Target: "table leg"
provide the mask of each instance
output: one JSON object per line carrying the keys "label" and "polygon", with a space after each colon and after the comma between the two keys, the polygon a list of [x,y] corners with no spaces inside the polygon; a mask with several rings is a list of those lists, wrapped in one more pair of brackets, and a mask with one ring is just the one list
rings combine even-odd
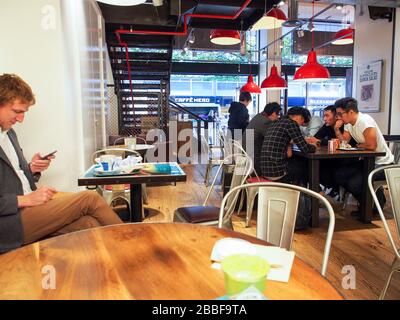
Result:
{"label": "table leg", "polygon": [[[309,186],[311,190],[316,192],[319,193],[319,176],[320,164],[319,159],[309,159],[308,161],[309,169],[308,167],[309,173],[308,171],[309,179]],[[312,208],[312,212],[311,227],[315,228],[319,226],[319,200],[314,197],[313,196],[311,200]]]}
{"label": "table leg", "polygon": [[370,223],[372,219],[372,213],[373,201],[372,196],[369,190],[367,180],[368,182],[368,176],[370,172],[374,169],[375,165],[375,157],[367,157],[369,158],[364,158],[363,163],[363,170],[362,193],[362,197],[360,205],[360,214],[361,212],[360,220],[365,223]]}
{"label": "table leg", "polygon": [[130,187],[130,203],[131,201],[130,214],[131,222],[142,222],[142,212],[143,208],[142,203],[142,189],[141,184],[131,184]]}

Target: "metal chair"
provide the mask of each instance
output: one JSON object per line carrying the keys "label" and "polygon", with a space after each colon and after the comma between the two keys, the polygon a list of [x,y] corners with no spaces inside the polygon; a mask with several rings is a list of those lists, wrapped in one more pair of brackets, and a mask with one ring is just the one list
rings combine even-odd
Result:
{"label": "metal chair", "polygon": [[272,182],[262,183],[245,184],[234,188],[226,194],[222,201],[218,223],[218,227],[222,228],[230,219],[229,212],[226,212],[225,208],[227,201],[231,195],[241,190],[255,187],[259,188],[257,232],[257,237],[272,244],[286,249],[291,251],[297,213],[299,197],[301,192],[316,198],[322,202],[327,209],[329,216],[329,223],[324,252],[321,271],[321,275],[326,276],[326,272],[334,229],[335,221],[335,215],[332,207],[325,197],[311,190],[294,185]]}
{"label": "metal chair", "polygon": [[[208,163],[206,169],[204,182],[206,186],[208,186],[208,182],[213,168],[220,165],[222,162],[223,164],[224,158],[223,160],[224,155],[220,146],[210,146],[207,140],[204,136],[200,136],[201,142],[201,149],[202,147],[201,153],[206,155]],[[218,149],[220,150],[220,154],[215,157],[215,152],[214,154],[213,149]]]}
{"label": "metal chair", "polygon": [[[254,204],[255,199],[258,194],[259,188],[257,187],[249,187],[244,190],[246,194],[246,227],[249,227],[253,210]],[[264,182],[270,182],[269,180],[262,177],[259,177],[255,169],[253,171],[254,176],[246,178],[246,183],[249,184]],[[235,140],[231,140],[234,150],[243,154],[248,157],[249,156],[242,146],[240,142]],[[239,215],[243,206],[244,196],[242,192],[237,214]]]}
{"label": "metal chair", "polygon": [[391,266],[391,271],[388,277],[384,287],[379,297],[380,300],[384,299],[386,293],[392,278],[394,272],[400,272],[400,249],[398,245],[396,245],[388,225],[381,206],[376,195],[375,190],[373,184],[373,176],[378,172],[384,170],[388,187],[389,194],[391,199],[393,214],[397,230],[397,236],[399,240],[400,234],[400,165],[391,165],[377,168],[370,173],[368,177],[368,186],[383,224],[385,230],[390,244],[393,249],[395,256],[393,262]]}
{"label": "metal chair", "polygon": [[219,134],[219,138],[220,144],[223,150],[224,156],[228,156],[233,154],[233,147],[231,141],[232,141],[229,130],[225,131],[220,131]]}
{"label": "metal chair", "polygon": [[[229,162],[234,161],[234,169],[230,188],[232,189],[239,185],[243,184],[253,169],[253,165],[251,159],[241,155],[237,155],[233,154],[225,158],[223,163],[221,163],[206,196],[205,200],[201,206],[193,206],[177,208],[174,213],[174,222],[181,222],[217,226],[220,209],[214,206],[208,206],[207,204],[212,191],[213,191],[216,181],[224,165],[225,165]],[[227,212],[230,213],[234,211],[238,199],[239,193],[236,193],[231,196],[226,207]],[[225,227],[233,230],[232,222],[228,222]]]}
{"label": "metal chair", "polygon": [[[97,190],[102,196],[105,200],[108,205],[111,205],[114,200],[120,199],[124,201],[128,206],[130,211],[131,206],[130,199],[130,185],[123,184],[119,185],[110,185],[98,186]],[[117,148],[110,147],[96,151],[92,155],[92,162],[96,163],[95,159],[103,155],[108,154],[118,156],[120,156],[124,158],[130,155],[140,157],[141,155],[136,151],[124,148]],[[148,204],[147,198],[146,185],[142,184],[142,196],[144,204]]]}
{"label": "metal chair", "polygon": [[[388,143],[394,157],[394,164],[400,164],[400,141],[389,141]],[[348,192],[342,188],[341,187],[340,194],[340,198],[343,203],[342,206],[342,210],[345,210],[348,201],[349,193],[350,192]],[[375,193],[377,192],[379,188],[383,187],[386,188],[387,184],[386,180],[377,180],[372,182],[374,187]]]}
{"label": "metal chair", "polygon": [[[400,164],[400,142],[398,141],[389,141],[389,146],[391,150],[394,157],[394,164]],[[387,185],[386,180],[376,180],[378,181],[374,181],[374,186],[375,192],[381,187],[386,187]]]}

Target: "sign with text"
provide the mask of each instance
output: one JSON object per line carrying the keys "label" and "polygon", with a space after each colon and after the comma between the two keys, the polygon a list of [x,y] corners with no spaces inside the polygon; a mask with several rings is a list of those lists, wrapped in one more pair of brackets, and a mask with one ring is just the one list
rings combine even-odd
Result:
{"label": "sign with text", "polygon": [[174,98],[175,102],[180,103],[215,103],[215,97],[205,96],[180,96]]}
{"label": "sign with text", "polygon": [[378,61],[361,65],[357,67],[356,84],[356,98],[359,104],[359,110],[366,112],[380,112],[381,96],[381,83],[383,60]]}

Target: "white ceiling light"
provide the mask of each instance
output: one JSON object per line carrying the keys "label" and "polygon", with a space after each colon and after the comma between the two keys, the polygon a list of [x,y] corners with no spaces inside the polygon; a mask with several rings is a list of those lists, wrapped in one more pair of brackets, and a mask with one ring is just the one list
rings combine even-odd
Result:
{"label": "white ceiling light", "polygon": [[111,5],[122,6],[132,6],[142,4],[146,2],[146,0],[96,0],[99,2]]}
{"label": "white ceiling light", "polygon": [[153,0],[153,5],[156,6],[162,6],[163,4],[163,0]]}

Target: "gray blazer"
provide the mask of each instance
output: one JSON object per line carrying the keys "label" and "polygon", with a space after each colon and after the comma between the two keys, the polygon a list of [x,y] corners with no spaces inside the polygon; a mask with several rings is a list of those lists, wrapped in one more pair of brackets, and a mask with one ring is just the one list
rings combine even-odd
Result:
{"label": "gray blazer", "polygon": [[[20,247],[23,243],[24,236],[20,210],[18,207],[17,195],[23,195],[23,189],[22,184],[7,156],[2,148],[0,146],[0,253],[5,252]],[[21,169],[23,170],[30,184],[31,190],[36,190],[35,182],[35,178],[31,172],[18,141],[15,131],[10,129],[7,134],[17,153]]]}

